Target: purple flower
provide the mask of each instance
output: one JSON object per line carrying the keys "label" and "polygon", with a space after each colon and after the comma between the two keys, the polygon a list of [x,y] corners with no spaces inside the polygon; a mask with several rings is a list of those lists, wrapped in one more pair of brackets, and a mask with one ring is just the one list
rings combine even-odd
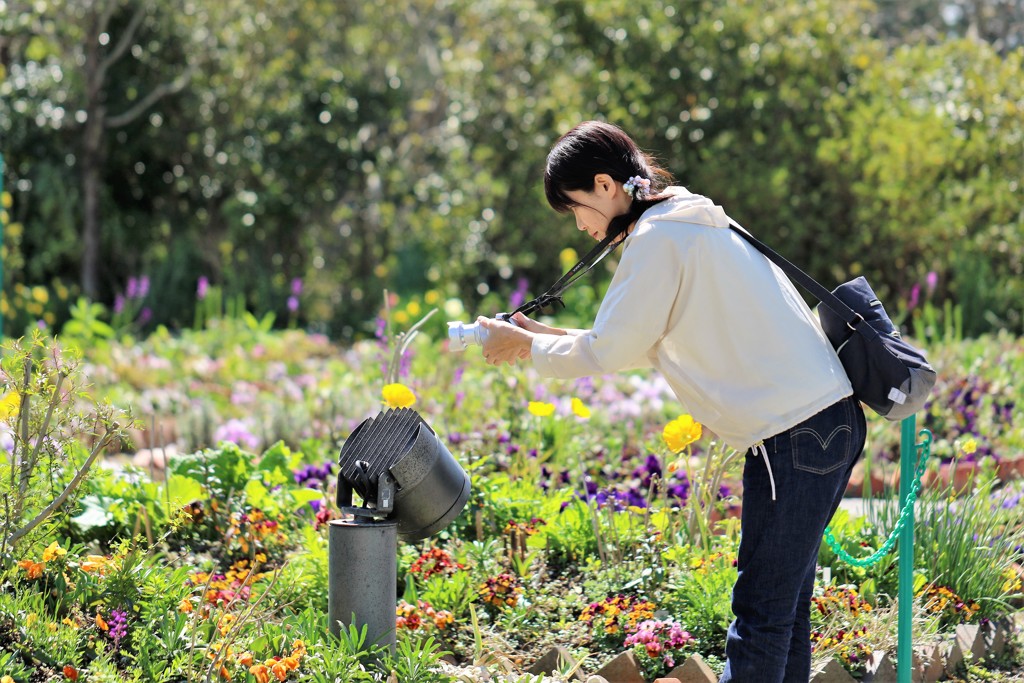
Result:
{"label": "purple flower", "polygon": [[299,299],[295,296],[289,296],[287,300],[287,307],[289,311],[293,313],[297,311],[299,307]]}
{"label": "purple flower", "polygon": [[253,450],[257,449],[260,444],[260,439],[250,431],[248,425],[240,419],[232,419],[227,422],[216,429],[213,436],[215,442],[229,442]]}
{"label": "purple flower", "polygon": [[128,299],[132,299],[136,298],[139,286],[138,280],[134,277],[130,277],[127,283],[126,290],[126,296]]}
{"label": "purple flower", "polygon": [[519,278],[517,282],[517,287],[510,297],[509,306],[510,310],[514,310],[524,303],[527,290],[528,282],[525,278]]}
{"label": "purple flower", "polygon": [[927,274],[926,279],[927,291],[929,295],[934,292],[937,285],[938,275],[935,271],[931,271]]}
{"label": "purple flower", "polygon": [[297,297],[302,294],[303,288],[303,281],[299,278],[293,278],[291,282],[290,289],[292,295]]}
{"label": "purple flower", "polygon": [[124,296],[120,293],[116,295],[114,305],[114,313],[118,314],[122,313],[125,307],[126,300]]}
{"label": "purple flower", "polygon": [[146,297],[148,293],[150,282],[148,276],[143,275],[138,282],[138,288],[136,294],[137,298],[141,299]]}
{"label": "purple flower", "polygon": [[140,312],[137,321],[140,325],[144,325],[149,322],[152,317],[152,310],[148,307],[144,307]]}
{"label": "purple flower", "polygon": [[205,276],[200,276],[197,283],[197,289],[196,291],[197,299],[201,301],[205,299],[208,293],[209,285],[209,279]]}
{"label": "purple flower", "polygon": [[907,307],[909,311],[913,309],[918,305],[920,296],[920,284],[915,284],[911,290],[910,296]]}
{"label": "purple flower", "polygon": [[112,610],[108,624],[109,629],[107,632],[108,637],[113,641],[115,649],[118,649],[121,641],[127,633],[127,612],[120,610]]}

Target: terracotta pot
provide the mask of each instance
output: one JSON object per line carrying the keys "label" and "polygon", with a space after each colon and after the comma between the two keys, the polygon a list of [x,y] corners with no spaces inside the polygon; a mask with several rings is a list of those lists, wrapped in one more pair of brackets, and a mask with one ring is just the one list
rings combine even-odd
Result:
{"label": "terracotta pot", "polygon": [[1024,463],[1024,459],[1000,459],[996,465],[996,473],[1001,482],[1008,482],[1021,477],[1021,468]]}
{"label": "terracotta pot", "polygon": [[960,461],[943,465],[947,473],[946,481],[951,484],[953,489],[956,494],[966,493],[969,486],[973,480],[980,468],[977,462]]}

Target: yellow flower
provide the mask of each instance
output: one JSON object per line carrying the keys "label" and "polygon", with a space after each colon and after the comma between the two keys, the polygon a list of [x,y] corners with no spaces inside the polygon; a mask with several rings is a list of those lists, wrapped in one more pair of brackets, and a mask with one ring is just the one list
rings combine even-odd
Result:
{"label": "yellow flower", "polygon": [[419,316],[422,311],[420,303],[416,301],[409,301],[406,306],[406,311],[410,316],[414,317]]}
{"label": "yellow flower", "polygon": [[678,453],[701,437],[702,429],[701,424],[696,422],[689,414],[681,416],[670,422],[664,427],[662,435],[664,441],[671,451]]}
{"label": "yellow flower", "polygon": [[87,555],[86,560],[80,564],[80,568],[82,571],[89,572],[96,571],[102,574],[108,568],[110,561],[106,556],[94,555]]}
{"label": "yellow flower", "polygon": [[973,438],[968,438],[962,445],[962,451],[966,454],[972,454],[976,452],[977,446],[977,441]]}
{"label": "yellow flower", "polygon": [[35,612],[27,614],[25,622],[27,627],[31,627],[38,619],[38,616]]}
{"label": "yellow flower", "polygon": [[416,401],[416,397],[412,390],[405,386],[399,383],[392,383],[383,387],[382,393],[384,401],[390,408],[406,408],[412,406]]}
{"label": "yellow flower", "polygon": [[0,677],[0,683],[15,683],[14,679],[12,677],[8,675],[4,675],[3,677]]}
{"label": "yellow flower", "polygon": [[43,551],[43,561],[48,562],[66,555],[67,551],[60,547],[58,543],[54,541]]}
{"label": "yellow flower", "polygon": [[547,417],[552,415],[555,411],[555,407],[552,403],[532,401],[528,403],[528,411],[533,415],[540,417]]}
{"label": "yellow flower", "polygon": [[17,415],[20,407],[20,394],[16,391],[12,390],[5,395],[0,399],[0,420],[9,420]]}
{"label": "yellow flower", "polygon": [[591,412],[589,408],[583,404],[583,402],[578,398],[574,397],[571,402],[571,408],[573,413],[578,417],[585,419],[591,418]]}
{"label": "yellow flower", "polygon": [[182,599],[178,606],[178,611],[182,613],[191,613],[193,610],[193,604],[189,599],[185,598],[186,599]]}
{"label": "yellow flower", "polygon": [[559,257],[560,262],[563,267],[563,270],[566,270],[577,262],[578,258],[577,252],[574,249],[567,247],[560,252]]}
{"label": "yellow flower", "polygon": [[221,634],[222,635],[226,635],[231,629],[231,627],[236,618],[233,614],[224,614],[218,622],[217,627]]}

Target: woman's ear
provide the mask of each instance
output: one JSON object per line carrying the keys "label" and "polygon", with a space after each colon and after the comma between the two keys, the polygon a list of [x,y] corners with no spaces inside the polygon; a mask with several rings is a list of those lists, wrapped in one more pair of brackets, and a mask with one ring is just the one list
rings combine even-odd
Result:
{"label": "woman's ear", "polygon": [[595,175],[594,180],[594,193],[600,196],[612,196],[617,188],[617,184],[611,176],[605,173],[600,173]]}

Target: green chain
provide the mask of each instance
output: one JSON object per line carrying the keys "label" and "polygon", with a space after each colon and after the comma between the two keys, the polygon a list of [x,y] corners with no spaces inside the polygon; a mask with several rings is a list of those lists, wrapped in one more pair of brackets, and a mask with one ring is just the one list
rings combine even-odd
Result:
{"label": "green chain", "polygon": [[840,559],[854,566],[861,567],[866,567],[876,563],[891,551],[905,525],[912,518],[917,497],[919,493],[923,474],[927,466],[928,458],[930,454],[931,434],[928,430],[923,430],[919,433],[925,440],[917,445],[918,459],[915,469],[914,478],[908,496],[893,530],[881,548],[865,558],[856,558],[852,556],[843,549],[833,535],[829,526],[825,529],[824,538]]}

